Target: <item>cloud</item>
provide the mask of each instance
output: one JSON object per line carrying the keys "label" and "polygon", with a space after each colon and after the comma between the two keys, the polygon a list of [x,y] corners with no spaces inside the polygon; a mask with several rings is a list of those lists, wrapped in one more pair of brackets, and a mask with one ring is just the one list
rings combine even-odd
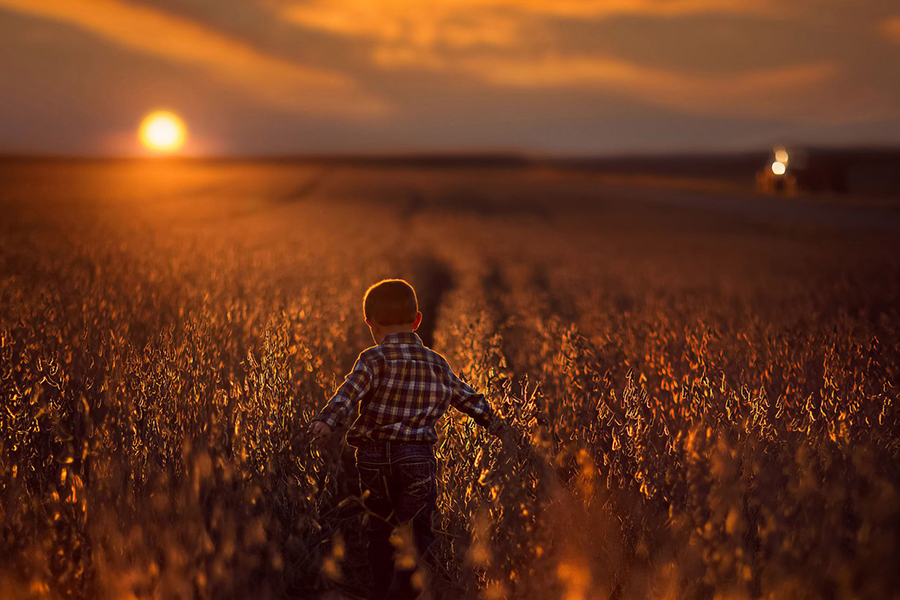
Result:
{"label": "cloud", "polygon": [[428,68],[465,73],[493,86],[526,90],[568,89],[577,92],[591,91],[616,94],[688,114],[835,121],[853,120],[858,111],[870,111],[872,115],[884,113],[881,98],[865,98],[857,92],[855,99],[835,98],[833,93],[840,71],[837,65],[827,62],[775,67],[727,75],[701,75],[648,67],[608,56],[546,54],[538,57],[481,56],[466,58],[448,58],[432,52],[408,52],[383,48],[375,51],[374,60],[383,68]]}
{"label": "cloud", "polygon": [[307,27],[347,37],[370,39],[397,47],[420,48],[440,45],[459,48],[483,45],[506,47],[519,42],[522,24],[519,16],[500,13],[478,3],[441,0],[434,2],[418,2],[406,0],[314,0],[303,4],[290,4],[283,9],[282,16],[288,21]]}
{"label": "cloud", "polygon": [[550,54],[537,59],[519,60],[503,58],[482,58],[463,61],[458,67],[494,85],[527,89],[567,88],[606,91],[635,97],[647,102],[687,113],[759,117],[819,117],[830,111],[830,106],[810,101],[813,94],[836,79],[838,67],[826,62],[765,69],[725,76],[698,75],[652,68],[609,57],[581,56],[563,56]]}
{"label": "cloud", "polygon": [[367,43],[372,62],[383,69],[412,69],[469,75],[491,86],[527,90],[568,89],[575,93],[610,93],[688,114],[830,122],[853,120],[867,114],[885,113],[884,99],[877,93],[850,98],[841,89],[842,70],[834,60],[812,58],[723,74],[700,74],[677,66],[653,67],[606,53],[566,51],[558,19],[597,21],[623,15],[646,17],[685,17],[703,14],[752,15],[775,19],[796,20],[799,11],[779,7],[770,0],[437,0],[422,2],[413,0],[286,0],[279,10],[287,21]]}
{"label": "cloud", "polygon": [[247,43],[186,19],[143,5],[120,0],[0,0],[0,7],[33,16],[70,24],[130,50],[196,68],[211,78],[240,90],[272,107],[292,112],[324,114],[357,115],[377,114],[385,110],[384,104],[362,90],[344,74],[304,66],[262,52]]}
{"label": "cloud", "polygon": [[666,16],[682,15],[706,12],[715,13],[753,13],[766,10],[770,3],[766,0],[753,1],[749,0],[560,0],[556,2],[547,2],[543,0],[468,0],[467,4],[482,4],[515,8],[548,16],[588,18],[601,18],[614,15],[627,14]]}
{"label": "cloud", "polygon": [[619,15],[674,16],[701,13],[747,14],[769,12],[770,0],[455,0],[433,0],[426,2],[414,0],[310,0],[299,2],[292,0],[281,9],[281,16],[290,22],[340,35],[375,40],[384,44],[414,48],[441,46],[460,48],[479,46],[508,47],[523,43],[531,35],[543,29],[541,21],[551,18],[601,19]]}
{"label": "cloud", "polygon": [[881,29],[884,36],[888,39],[900,45],[900,16],[885,19],[881,24]]}

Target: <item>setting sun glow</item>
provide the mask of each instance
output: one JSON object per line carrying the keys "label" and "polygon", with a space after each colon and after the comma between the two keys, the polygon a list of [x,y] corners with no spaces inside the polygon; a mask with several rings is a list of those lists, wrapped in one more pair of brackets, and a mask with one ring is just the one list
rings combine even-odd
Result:
{"label": "setting sun glow", "polygon": [[139,134],[141,142],[147,149],[159,152],[175,152],[184,145],[186,137],[186,128],[182,120],[175,114],[165,111],[157,111],[146,116],[140,125]]}

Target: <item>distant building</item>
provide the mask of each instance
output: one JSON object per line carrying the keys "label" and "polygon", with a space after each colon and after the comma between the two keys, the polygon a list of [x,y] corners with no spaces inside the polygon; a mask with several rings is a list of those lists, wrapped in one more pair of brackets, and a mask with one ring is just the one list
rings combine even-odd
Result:
{"label": "distant building", "polygon": [[900,150],[856,149],[788,148],[780,146],[774,148],[767,164],[755,175],[758,189],[767,193],[781,193],[791,196],[801,191],[843,194],[878,195],[900,195]]}

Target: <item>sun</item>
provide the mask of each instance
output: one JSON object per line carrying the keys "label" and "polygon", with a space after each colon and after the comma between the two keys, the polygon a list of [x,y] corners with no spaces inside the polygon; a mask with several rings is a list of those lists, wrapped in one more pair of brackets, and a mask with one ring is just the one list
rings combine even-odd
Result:
{"label": "sun", "polygon": [[183,121],[176,115],[167,111],[155,111],[144,118],[139,129],[139,137],[143,145],[150,150],[160,152],[175,152],[184,145],[187,135],[186,128]]}

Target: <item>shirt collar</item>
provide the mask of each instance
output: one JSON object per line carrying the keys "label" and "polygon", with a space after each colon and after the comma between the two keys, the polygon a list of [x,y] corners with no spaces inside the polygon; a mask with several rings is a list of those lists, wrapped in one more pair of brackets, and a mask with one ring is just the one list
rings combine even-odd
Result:
{"label": "shirt collar", "polygon": [[399,332],[388,334],[384,337],[380,345],[422,345],[422,341],[415,332]]}

